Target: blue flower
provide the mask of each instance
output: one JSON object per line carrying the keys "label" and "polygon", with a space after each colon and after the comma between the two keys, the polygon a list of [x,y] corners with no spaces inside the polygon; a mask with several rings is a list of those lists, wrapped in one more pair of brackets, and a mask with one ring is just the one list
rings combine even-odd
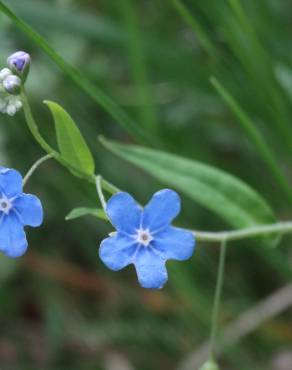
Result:
{"label": "blue flower", "polygon": [[43,212],[40,200],[34,195],[22,193],[22,178],[18,171],[8,168],[0,167],[0,251],[10,257],[15,258],[24,254],[27,248],[27,242],[24,230],[24,226],[29,225],[27,226],[37,227],[43,222]]}
{"label": "blue flower", "polygon": [[159,289],[163,287],[168,278],[167,272],[165,264],[168,259],[183,260],[190,258],[194,250],[195,244],[194,235],[190,232],[170,225],[171,221],[179,214],[181,207],[180,198],[176,192],[168,189],[164,189],[155,193],[149,203],[143,208],[134,200],[130,194],[124,192],[120,192],[111,197],[107,204],[106,212],[111,222],[118,231],[113,235],[106,239],[101,244],[99,254],[102,261],[109,268],[115,271],[119,270],[130,264],[134,264],[140,285],[145,288]]}

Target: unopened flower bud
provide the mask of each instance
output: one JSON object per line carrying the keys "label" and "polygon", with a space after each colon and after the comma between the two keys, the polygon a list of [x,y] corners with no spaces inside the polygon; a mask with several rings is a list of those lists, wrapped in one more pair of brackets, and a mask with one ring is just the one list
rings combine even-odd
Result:
{"label": "unopened flower bud", "polygon": [[199,370],[219,370],[219,368],[217,364],[213,361],[209,361],[211,360],[207,361]]}
{"label": "unopened flower bud", "polygon": [[30,55],[27,53],[23,51],[18,51],[9,56],[7,60],[8,67],[12,70],[11,71],[21,77],[23,81],[25,80],[28,74],[30,66]]}
{"label": "unopened flower bud", "polygon": [[16,114],[21,108],[22,106],[22,102],[19,96],[11,95],[7,95],[3,97],[0,97],[0,112],[12,116]]}
{"label": "unopened flower bud", "polygon": [[17,96],[8,96],[7,104],[6,109],[6,113],[11,116],[15,115],[15,113],[19,111],[21,109],[22,105],[22,103],[19,97]]}
{"label": "unopened flower bud", "polygon": [[21,79],[17,76],[13,75],[9,75],[9,76],[5,78],[3,82],[3,86],[6,92],[13,95],[17,95],[20,93],[21,87]]}
{"label": "unopened flower bud", "polygon": [[7,68],[2,68],[4,69],[0,70],[0,83],[2,83],[8,76],[12,75],[12,74],[11,70]]}

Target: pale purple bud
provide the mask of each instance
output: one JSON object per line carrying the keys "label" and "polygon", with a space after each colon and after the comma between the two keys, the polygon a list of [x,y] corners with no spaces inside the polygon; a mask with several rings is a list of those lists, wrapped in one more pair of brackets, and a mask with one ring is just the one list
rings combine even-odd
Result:
{"label": "pale purple bud", "polygon": [[28,74],[30,66],[30,61],[31,59],[29,54],[23,51],[19,51],[14,53],[7,58],[7,64],[11,71],[16,74],[22,78],[22,80],[25,80]]}
{"label": "pale purple bud", "polygon": [[5,79],[10,75],[12,75],[12,74],[11,70],[7,68],[2,68],[4,69],[0,70],[0,82],[2,83],[4,80]]}
{"label": "pale purple bud", "polygon": [[10,75],[4,79],[3,84],[4,89],[10,94],[14,95],[18,95],[20,92],[21,88],[21,84],[22,84],[21,80],[18,76],[12,75]]}

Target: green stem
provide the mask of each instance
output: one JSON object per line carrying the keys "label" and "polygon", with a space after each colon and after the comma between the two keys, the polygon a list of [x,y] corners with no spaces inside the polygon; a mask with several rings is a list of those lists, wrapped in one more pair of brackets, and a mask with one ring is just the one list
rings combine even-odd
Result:
{"label": "green stem", "polygon": [[44,140],[39,132],[38,127],[33,117],[29,103],[26,95],[24,89],[23,89],[21,93],[21,99],[23,104],[23,108],[26,121],[27,124],[30,131],[35,139],[44,150],[45,151],[49,154],[54,154],[57,160],[58,159],[59,160],[60,155]]}
{"label": "green stem", "polygon": [[210,338],[209,356],[209,360],[214,362],[215,354],[215,346],[218,329],[218,324],[219,310],[222,291],[223,285],[225,265],[226,254],[227,242],[224,238],[221,243],[220,250],[220,254],[218,270],[217,277],[216,288],[213,307],[212,318]]}
{"label": "green stem", "polygon": [[44,140],[39,131],[36,123],[33,116],[26,94],[23,88],[21,95],[23,105],[24,113],[28,127],[30,131],[35,139],[44,150],[49,154],[53,154],[56,160],[66,167],[69,168],[78,173],[81,178],[85,179],[90,182],[95,184],[95,175],[90,175],[83,173],[80,169],[73,166],[61,156],[59,152],[54,149]]}
{"label": "green stem", "polygon": [[[219,232],[213,232],[193,231],[198,241],[215,242],[220,242],[226,239],[226,241],[236,240],[254,237],[262,235],[282,233],[280,234],[287,234],[292,233],[292,221],[288,221],[267,225],[262,225],[238,230]],[[64,166],[76,172],[81,178],[85,179],[91,183],[96,185],[96,175],[89,175],[85,174],[73,166],[68,162],[54,149],[44,140],[39,131],[31,111],[29,103],[24,90],[22,90],[21,97],[25,116],[28,127],[35,139],[46,152],[51,155]],[[120,190],[114,185],[102,178],[101,177],[100,182],[103,189],[111,194],[114,194]]]}
{"label": "green stem", "polygon": [[103,178],[101,178],[101,185],[104,190],[113,195],[114,194],[121,191],[120,189],[108,181]]}
{"label": "green stem", "polygon": [[102,178],[99,174],[97,177],[96,175],[96,185],[97,193],[101,203],[102,207],[106,214],[106,203],[102,190],[102,186],[101,184]]}
{"label": "green stem", "polygon": [[[96,175],[90,175],[86,174],[79,169],[75,167],[61,156],[59,152],[58,152],[47,143],[40,134],[39,130],[32,113],[29,102],[26,95],[24,88],[23,87],[21,94],[21,101],[22,99],[24,113],[27,125],[31,133],[35,139],[37,141],[44,151],[53,156],[56,160],[67,168],[71,169],[76,173],[82,178],[88,181],[93,184],[97,183],[96,182]],[[112,194],[114,194],[120,190],[109,182],[103,179],[101,181],[101,186],[107,191]]]}
{"label": "green stem", "polygon": [[50,159],[54,157],[54,154],[52,153],[50,154],[48,154],[42,157],[33,164],[33,166],[32,166],[24,177],[23,180],[23,186],[25,186],[29,179],[35,171],[41,164]]}
{"label": "green stem", "polygon": [[192,231],[196,237],[197,241],[212,242],[220,242],[224,240],[228,241],[237,240],[272,234],[288,234],[292,233],[292,221],[286,221],[284,222],[279,222],[274,224],[262,225],[247,228],[236,230],[216,232],[195,231],[195,230]]}
{"label": "green stem", "polygon": [[114,121],[121,125],[121,127],[128,131],[133,137],[141,140],[141,142],[153,144],[156,143],[156,138],[150,135],[139,125],[131,118],[128,115],[115,101],[88,79],[80,71],[80,70],[72,66],[68,63],[52,48],[48,42],[29,25],[20,18],[7,6],[0,0],[0,12],[4,14],[12,20],[12,22],[40,48],[47,54],[56,65],[82,90],[86,93],[97,103],[114,118]]}

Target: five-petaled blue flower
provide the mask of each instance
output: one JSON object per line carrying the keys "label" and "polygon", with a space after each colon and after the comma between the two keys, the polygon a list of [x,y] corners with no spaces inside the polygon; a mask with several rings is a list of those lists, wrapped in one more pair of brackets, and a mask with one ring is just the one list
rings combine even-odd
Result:
{"label": "five-petaled blue flower", "polygon": [[165,264],[168,259],[183,260],[190,258],[194,250],[195,244],[194,235],[190,232],[170,225],[171,221],[177,216],[180,211],[181,205],[180,198],[176,192],[168,189],[164,189],[155,193],[150,201],[143,209],[128,193],[120,192],[110,198],[107,204],[106,212],[111,222],[117,230],[117,233],[104,240],[101,244],[99,253],[101,259],[105,264],[109,268],[116,271],[121,269],[130,264],[134,264],[140,285],[145,288],[149,288],[158,289],[163,287],[168,278]]}
{"label": "five-petaled blue flower", "polygon": [[19,172],[13,169],[0,167],[0,251],[10,257],[15,258],[24,254],[27,248],[27,242],[24,230],[24,226],[29,225],[27,226],[37,227],[43,222],[43,212],[40,200],[34,195],[23,193],[22,186],[22,178]]}

